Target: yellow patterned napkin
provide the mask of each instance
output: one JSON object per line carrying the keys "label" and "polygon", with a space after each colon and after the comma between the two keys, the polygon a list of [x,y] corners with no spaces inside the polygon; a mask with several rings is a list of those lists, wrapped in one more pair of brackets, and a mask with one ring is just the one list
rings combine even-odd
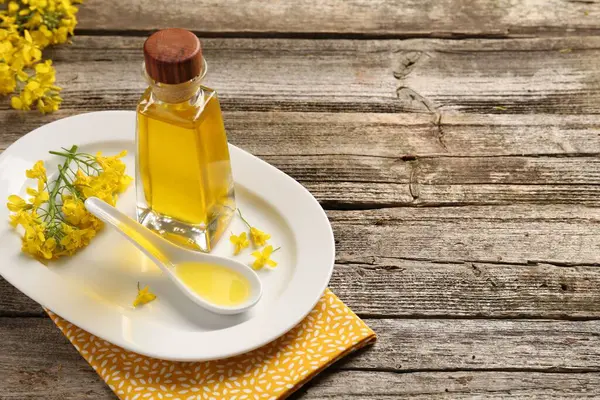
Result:
{"label": "yellow patterned napkin", "polygon": [[49,311],[48,314],[74,346],[121,400],[178,399],[182,400],[219,399],[284,399],[325,368],[344,356],[374,341],[375,333],[330,291],[326,290],[325,294],[306,318],[284,336],[254,351],[228,359],[205,362],[174,362],[155,359],[130,352],[92,335]]}

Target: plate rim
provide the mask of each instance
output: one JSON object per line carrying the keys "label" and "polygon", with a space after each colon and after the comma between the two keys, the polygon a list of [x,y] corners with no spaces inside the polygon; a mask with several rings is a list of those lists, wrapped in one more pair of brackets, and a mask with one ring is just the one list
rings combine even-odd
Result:
{"label": "plate rim", "polygon": [[[257,157],[236,146],[229,144],[232,151],[232,164],[245,160],[256,164],[257,168],[270,171],[276,179],[283,180],[286,184],[295,186],[298,198],[302,198],[318,217],[318,228],[323,230],[316,236],[327,241],[318,247],[326,250],[319,265],[325,273],[321,278],[308,292],[310,300],[304,299],[305,305],[299,309],[292,304],[286,311],[291,312],[293,316],[288,318],[285,323],[271,321],[272,325],[277,324],[270,333],[252,336],[251,345],[239,346],[233,351],[221,351],[219,355],[213,353],[207,356],[199,354],[198,349],[190,350],[185,354],[180,350],[175,354],[169,354],[162,349],[158,351],[140,346],[134,342],[125,340],[122,336],[106,338],[106,329],[95,329],[88,320],[82,320],[81,315],[70,315],[71,318],[64,317],[69,322],[87,331],[97,337],[133,352],[155,358],[176,361],[204,361],[228,358],[257,349],[273,341],[287,333],[302,321],[318,303],[330,281],[335,261],[335,243],[332,229],[326,214],[318,202],[307,189],[287,174]],[[129,123],[135,123],[135,112],[127,110],[110,110],[84,113],[58,119],[33,130],[21,137],[0,154],[0,168],[14,153],[19,154],[21,147],[26,146],[28,142],[34,140],[46,147],[50,139],[43,136],[45,132],[79,119],[114,118],[130,119]],[[47,299],[27,286],[27,282],[22,284],[4,271],[8,266],[0,265],[0,275],[18,290],[47,309],[62,317],[61,312],[50,305],[59,304],[58,308],[64,311],[69,309],[64,304],[69,302]],[[266,312],[260,316],[223,331],[194,332],[194,334],[208,336],[244,325],[251,321],[263,320]],[[234,167],[235,181],[248,179],[248,171],[241,172]],[[301,249],[297,249],[296,260],[296,269],[291,281],[299,270]],[[290,216],[280,212],[294,234],[294,227],[290,221]],[[279,212],[279,206],[273,204],[273,200],[260,196]],[[0,216],[8,216],[7,208],[0,208]],[[10,189],[0,187],[0,195],[4,193],[8,196]],[[113,139],[129,140],[126,136],[117,134]],[[88,137],[82,144],[96,143]],[[253,187],[241,184],[257,194]],[[308,291],[304,289],[297,294],[306,295]],[[291,291],[290,284],[283,292]],[[66,314],[78,314],[72,310]],[[151,337],[149,343],[157,343]],[[98,141],[108,141],[106,137]],[[281,303],[277,308],[281,312]],[[310,238],[304,238],[308,243]],[[299,219],[295,215],[291,218]],[[312,226],[316,221],[311,221]],[[135,132],[131,132],[132,138]]]}

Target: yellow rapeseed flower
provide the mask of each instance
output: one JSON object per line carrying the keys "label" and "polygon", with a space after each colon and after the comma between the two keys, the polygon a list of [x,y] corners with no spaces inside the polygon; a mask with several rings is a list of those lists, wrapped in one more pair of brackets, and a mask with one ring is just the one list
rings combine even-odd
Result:
{"label": "yellow rapeseed flower", "polygon": [[27,193],[31,196],[33,196],[29,199],[29,203],[33,206],[33,209],[38,209],[41,205],[49,200],[49,192],[45,191],[36,190],[32,188],[27,188]]}
{"label": "yellow rapeseed flower", "polygon": [[34,10],[38,9],[43,9],[47,7],[48,5],[48,0],[28,0],[27,3],[29,5],[29,9]]}
{"label": "yellow rapeseed flower", "polygon": [[261,247],[265,245],[267,240],[271,239],[271,236],[255,227],[251,226],[249,222],[244,218],[239,208],[237,209],[238,213],[243,222],[247,225],[250,230],[250,238],[255,248]]}
{"label": "yellow rapeseed flower", "polygon": [[250,237],[255,247],[260,247],[265,245],[267,240],[268,240],[272,237],[270,235],[254,227],[250,227]]}
{"label": "yellow rapeseed flower", "polygon": [[101,166],[102,172],[96,176],[89,176],[82,171],[78,169],[74,183],[75,187],[82,192],[85,198],[92,197],[97,197],[110,204],[115,205],[119,193],[121,193],[128,187],[133,179],[125,174],[125,164],[121,159],[128,153],[124,151],[115,156],[105,157],[99,152],[93,160]]}
{"label": "yellow rapeseed flower", "polygon": [[133,303],[133,307],[137,307],[140,305],[146,304],[156,299],[156,295],[155,295],[149,291],[149,286],[144,287],[146,288],[140,289],[138,282],[138,293]]}
{"label": "yellow rapeseed flower", "polygon": [[[0,94],[5,95],[11,93],[15,91],[17,85],[16,76],[14,72],[9,65],[3,62],[0,62]],[[0,59],[1,57],[1,50],[0,52]]]}
{"label": "yellow rapeseed flower", "polygon": [[[39,29],[32,31],[31,34],[34,42],[42,49],[46,47],[54,42],[54,33],[45,25],[43,24],[39,26]],[[38,21],[33,21],[29,20],[34,23]]]}
{"label": "yellow rapeseed flower", "polygon": [[35,65],[35,77],[26,78],[27,82],[18,97],[14,95],[11,99],[11,106],[16,109],[29,110],[34,104],[41,113],[56,111],[63,99],[57,93],[62,89],[54,85],[55,79],[55,71],[51,64],[50,59],[45,62]]}
{"label": "yellow rapeseed flower", "polygon": [[42,55],[40,48],[34,44],[31,35],[28,30],[24,30],[24,35],[25,41],[20,41],[20,45],[15,56],[17,59],[22,58],[25,66],[28,66],[40,60]]}
{"label": "yellow rapeseed flower", "polygon": [[28,178],[35,179],[39,179],[44,182],[48,181],[47,180],[46,170],[44,164],[42,160],[38,160],[34,165],[32,169],[26,170],[26,175]]}
{"label": "yellow rapeseed flower", "polygon": [[28,205],[26,201],[20,197],[16,195],[10,195],[8,198],[7,208],[11,211],[14,212],[18,212],[24,210]]}
{"label": "yellow rapeseed flower", "polygon": [[232,233],[230,237],[230,241],[234,246],[234,250],[233,254],[238,255],[241,251],[249,246],[249,240],[247,239],[247,235],[245,231],[240,234],[236,236]]}
{"label": "yellow rapeseed flower", "polygon": [[[69,36],[73,35],[77,20],[76,15],[78,8],[74,5],[82,2],[78,0],[1,0],[0,4],[7,3],[6,7],[0,11],[0,95],[15,94],[11,99],[11,106],[16,109],[29,110],[35,107],[42,113],[52,112],[58,109],[62,100],[58,94],[60,88],[54,86],[54,69],[51,70],[50,80],[44,79],[38,65],[46,64],[41,62],[42,50],[49,45],[64,43],[68,42]],[[36,83],[30,84],[31,79],[39,83],[39,87],[35,88]],[[23,86],[18,81],[25,82]]]}
{"label": "yellow rapeseed flower", "polygon": [[127,151],[124,150],[114,156],[103,156],[102,152],[96,152],[96,160],[104,170],[114,170],[118,172],[124,172],[125,166],[121,159],[127,155]]}
{"label": "yellow rapeseed flower", "polygon": [[22,250],[27,253],[35,257],[48,260],[53,258],[57,243],[54,238],[46,238],[44,233],[45,229],[45,224],[41,223],[32,223],[26,227],[24,235],[22,239]]}
{"label": "yellow rapeseed flower", "polygon": [[19,225],[21,225],[25,227],[29,225],[33,219],[31,214],[25,210],[20,210],[15,213],[10,215],[9,218],[9,222],[11,226],[15,228]]}
{"label": "yellow rapeseed flower", "polygon": [[79,199],[71,195],[64,195],[63,198],[62,211],[67,222],[74,226],[78,226],[85,222],[89,218],[89,214],[86,209],[83,202]]}
{"label": "yellow rapeseed flower", "polygon": [[266,264],[270,267],[276,267],[278,263],[270,259],[272,253],[279,249],[274,250],[272,245],[270,245],[265,247],[262,251],[256,251],[251,254],[256,259],[251,266],[256,270],[262,269]]}
{"label": "yellow rapeseed flower", "polygon": [[52,259],[54,255],[53,253],[56,248],[57,243],[55,238],[49,238],[43,242],[39,248],[39,252],[42,257],[47,260],[48,260]]}
{"label": "yellow rapeseed flower", "polygon": [[[117,193],[125,189],[123,183],[131,180],[125,178],[125,167],[120,160],[105,165],[106,171],[100,167],[94,156],[84,153],[76,153],[77,145],[64,152],[49,152],[54,155],[62,156],[65,160],[64,164],[59,165],[58,178],[49,183],[43,162],[39,161],[30,169],[26,171],[26,177],[37,180],[37,189],[30,187],[26,191],[30,197],[28,202],[16,195],[9,196],[7,206],[11,213],[9,222],[14,227],[22,226],[25,232],[22,238],[22,251],[42,261],[58,258],[64,255],[72,255],[78,250],[88,245],[102,225],[101,221],[86,210],[84,202],[88,195],[104,195],[114,204]],[[91,175],[79,170],[75,177],[68,172],[71,168],[69,163],[76,164],[81,168],[86,168]]]}
{"label": "yellow rapeseed flower", "polygon": [[19,4],[15,1],[10,1],[8,4],[7,10],[9,14],[13,14],[13,15],[17,13],[19,9]]}
{"label": "yellow rapeseed flower", "polygon": [[74,254],[77,250],[86,246],[90,243],[90,241],[96,234],[96,229],[92,227],[80,229],[81,228],[74,227],[68,224],[63,224],[62,229],[64,235],[59,244],[64,248],[65,254],[70,255]]}
{"label": "yellow rapeseed flower", "polygon": [[64,236],[61,240],[60,243],[65,249],[70,255],[75,251],[83,246],[83,234],[82,230],[74,227],[72,225],[63,223],[62,225],[62,229]]}

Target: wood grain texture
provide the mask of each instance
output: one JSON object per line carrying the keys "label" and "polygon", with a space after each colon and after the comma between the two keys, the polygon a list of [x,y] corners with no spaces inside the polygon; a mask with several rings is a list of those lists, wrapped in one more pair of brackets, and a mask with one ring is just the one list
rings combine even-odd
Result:
{"label": "wood grain texture", "polygon": [[[391,114],[268,112],[231,111],[224,114],[230,141],[273,164],[306,186],[326,208],[356,208],[474,204],[520,204],[551,203],[596,205],[600,204],[597,156],[600,152],[600,117],[596,115],[573,116],[488,114],[484,115],[449,114],[442,126],[433,124],[431,114]],[[75,114],[82,110],[63,110],[48,117],[21,114],[5,109],[0,115],[6,127],[0,134],[0,149],[4,148],[29,130],[56,119]]]}
{"label": "wood grain texture", "polygon": [[[437,115],[442,124],[447,113],[506,114],[554,113],[563,114],[597,114],[600,109],[600,81],[595,67],[600,63],[600,37],[576,37],[512,40],[317,40],[265,39],[203,39],[204,51],[209,67],[206,83],[218,90],[225,110],[257,111],[418,112]],[[142,45],[144,38],[77,36],[72,46],[57,47],[48,51],[55,64],[65,100],[63,109],[91,110],[134,107],[145,85],[141,76]]]}
{"label": "wood grain texture", "polygon": [[[328,211],[336,240],[337,263],[330,286],[354,311],[364,316],[415,317],[429,316],[517,318],[600,319],[600,295],[595,289],[600,284],[599,253],[600,233],[597,228],[600,218],[600,208],[571,205],[539,206],[484,206],[407,208],[355,211]],[[41,308],[4,282],[0,280],[0,315],[42,315]]]}
{"label": "wood grain texture", "polygon": [[409,206],[538,203],[568,203],[597,205],[600,199],[598,160],[594,157],[571,158],[541,157],[422,158],[411,160],[365,156],[331,155],[325,156],[263,156],[264,159],[304,184],[326,208],[341,209]]}
{"label": "wood grain texture", "polygon": [[45,313],[40,305],[22,293],[2,278],[0,276],[0,317],[44,317]]}
{"label": "wood grain texture", "polygon": [[[348,261],[336,265],[330,287],[355,312],[361,316],[384,316],[396,318],[440,317],[449,316],[453,318],[548,318],[573,320],[584,319],[600,319],[600,296],[595,289],[600,283],[600,270],[596,267],[566,267],[540,263],[531,265],[491,264],[476,262],[461,262],[441,263],[373,257],[370,263]],[[5,281],[0,278],[0,316],[45,316],[39,305],[20,293]]]}
{"label": "wood grain texture", "polygon": [[0,399],[6,400],[19,399],[115,399],[116,397],[55,326],[49,318],[1,318],[0,323]]}
{"label": "wood grain texture", "polygon": [[317,382],[310,384],[293,399],[369,400],[376,399],[415,399],[419,400],[442,399],[467,399],[480,398],[501,400],[506,398],[527,399],[576,399],[597,398],[598,394],[596,390],[600,377],[597,373],[581,374],[503,372],[423,372],[404,374],[389,372],[339,371],[327,371],[323,377],[317,378]]}
{"label": "wood grain texture", "polygon": [[[404,374],[375,371],[342,371],[331,369],[326,371],[290,397],[290,400],[306,399],[357,400],[390,399],[408,398],[420,400],[441,399],[445,400],[482,398],[503,400],[508,397],[522,399],[593,399],[598,397],[597,387],[600,382],[600,374],[594,373],[578,374],[515,372],[481,372],[477,371],[461,372],[419,372]],[[53,380],[52,390],[44,390],[47,380],[26,386],[22,384],[15,388],[8,386],[9,393],[0,395],[2,399],[36,400],[42,397],[46,400],[76,400],[83,399],[106,400],[115,400],[116,396],[98,378],[94,381],[85,381],[94,371],[71,370],[67,371],[88,388],[86,393],[75,387],[75,391],[68,391],[68,382],[63,375],[53,374],[51,370],[42,372]],[[29,373],[22,372],[25,381],[31,382],[34,372]],[[66,390],[54,390],[54,384],[62,385]]]}
{"label": "wood grain texture", "polygon": [[[230,141],[273,164],[306,186],[327,210],[335,232],[337,256],[331,289],[378,333],[377,344],[337,363],[292,398],[297,399],[337,399],[600,398],[600,296],[597,289],[600,283],[600,173],[600,74],[600,2],[583,0],[473,0],[351,0],[347,1],[285,0],[269,3],[234,0],[121,1],[87,2],[80,7],[78,33],[73,44],[45,51],[54,61],[65,101],[60,112],[47,116],[10,110],[6,99],[0,100],[0,152],[27,132],[53,120],[82,112],[112,109],[133,109],[145,84],[141,78],[142,42],[153,29],[176,26],[193,30],[201,36],[209,66],[207,84],[219,91]],[[112,393],[44,314],[41,307],[0,278],[0,399],[116,399]]]}
{"label": "wood grain texture", "polygon": [[87,31],[134,30],[145,31],[169,27],[180,27],[196,31],[218,35],[259,36],[336,36],[347,35],[399,37],[424,36],[433,37],[496,36],[500,37],[589,33],[597,33],[600,8],[596,2],[552,0],[541,3],[534,0],[489,1],[413,0],[355,0],[347,1],[287,0],[275,2],[267,7],[260,1],[229,0],[225,1],[207,0],[200,2],[189,0],[170,1],[166,0],[155,1],[151,8],[142,0],[126,2],[111,0],[99,3],[94,2],[81,7],[79,29]]}
{"label": "wood grain texture", "polygon": [[[224,111],[224,118],[229,138],[235,144],[258,156],[313,156],[342,155],[382,157],[409,161],[413,158],[453,157],[548,156],[597,156],[600,152],[600,115],[594,114],[574,115],[528,114],[511,115],[503,114],[448,114],[444,116],[441,134],[432,114],[420,113],[346,113],[273,111],[269,112],[235,111]],[[51,114],[21,113],[3,108],[0,112],[0,122],[3,128],[0,134],[0,150],[6,149],[10,144],[29,131],[56,120],[82,113],[80,109],[63,109]]]}
{"label": "wood grain texture", "polygon": [[[344,370],[384,370],[396,372],[478,370],[549,372],[600,372],[600,347],[597,332],[600,327],[600,321],[494,320],[464,319],[365,319],[366,323],[379,335],[375,344],[338,363],[337,368]],[[21,362],[42,367],[59,363],[66,365],[70,362],[87,365],[83,359],[78,363],[78,353],[48,318],[0,318],[0,336],[4,339],[0,345],[0,358],[2,365],[17,364]],[[23,341],[25,335],[32,340]]]}
{"label": "wood grain texture", "polygon": [[[500,391],[506,396],[510,390],[529,397],[560,391],[566,395],[598,396],[598,372],[600,368],[600,357],[597,334],[599,322],[440,320],[375,320],[366,321],[379,334],[379,339],[374,346],[344,360],[307,389],[307,398],[321,398],[344,394],[366,398],[381,398],[382,394],[394,398],[401,395],[427,396],[431,393],[453,397],[449,393],[465,396]],[[6,373],[0,374],[0,386],[8,396],[2,398],[101,398],[113,399],[112,395],[87,364],[47,318],[2,318],[0,322],[0,365]],[[364,369],[382,372],[363,372]],[[370,392],[363,391],[366,385]]]}
{"label": "wood grain texture", "polygon": [[546,262],[569,265],[597,265],[599,258],[600,234],[597,230],[600,208],[572,205],[538,205],[534,206],[481,206],[409,208],[405,207],[390,209],[358,211],[329,211],[328,215],[336,233],[336,251],[340,259],[367,260],[373,257],[384,257],[439,262],[450,261],[497,262],[524,264],[532,262]]}
{"label": "wood grain texture", "polygon": [[571,319],[600,319],[599,295],[595,291],[600,279],[598,267],[567,267],[544,264],[518,265],[480,263],[476,262],[436,263],[421,261],[373,258],[370,264],[352,262],[337,265],[330,286],[349,307],[362,316],[385,316],[397,318],[440,317],[463,318],[540,318]]}

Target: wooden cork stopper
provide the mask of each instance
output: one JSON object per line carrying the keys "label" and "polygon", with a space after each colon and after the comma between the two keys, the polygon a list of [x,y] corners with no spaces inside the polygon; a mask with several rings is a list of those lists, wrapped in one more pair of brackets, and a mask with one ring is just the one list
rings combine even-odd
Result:
{"label": "wooden cork stopper", "polygon": [[190,80],[201,74],[203,66],[203,61],[200,41],[194,33],[183,29],[175,28],[171,28],[158,31],[150,36],[144,43],[144,55],[146,71],[149,77],[158,82],[169,84],[179,84]]}

